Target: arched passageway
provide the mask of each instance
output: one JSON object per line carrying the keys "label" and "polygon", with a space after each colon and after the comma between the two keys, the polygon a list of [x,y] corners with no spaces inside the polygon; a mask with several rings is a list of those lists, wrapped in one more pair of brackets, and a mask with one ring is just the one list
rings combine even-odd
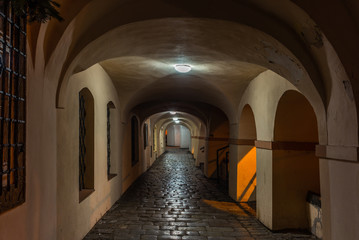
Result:
{"label": "arched passageway", "polygon": [[[306,211],[308,192],[321,197],[323,235],[325,239],[358,239],[359,210],[357,179],[359,168],[358,159],[358,112],[359,88],[358,34],[359,4],[355,1],[262,1],[202,0],[194,1],[140,0],[136,1],[100,0],[59,0],[62,6],[59,10],[65,21],[52,20],[45,24],[35,23],[25,29],[9,6],[13,1],[4,1],[0,8],[0,100],[0,147],[2,151],[0,174],[3,184],[0,194],[0,239],[75,239],[82,239],[111,206],[166,152],[165,131],[174,123],[170,113],[174,110],[191,135],[189,149],[199,170],[190,172],[204,175],[210,183],[214,179],[227,179],[224,173],[229,171],[229,196],[240,203],[256,200],[256,212],[258,220],[271,230],[287,228],[313,228],[311,214]],[[91,133],[81,134],[79,92],[87,88],[92,95],[93,103]],[[18,171],[22,171],[21,180],[26,187],[17,192],[22,201],[12,195],[12,180]],[[193,199],[178,195],[180,204],[199,200],[195,194]],[[16,162],[17,153],[27,158]],[[177,71],[179,64],[190,72]],[[91,145],[85,138],[93,134]],[[83,149],[87,149],[85,156],[80,158]],[[84,190],[87,194],[79,199]],[[179,202],[169,201],[173,206]],[[304,223],[308,217],[311,224]],[[227,153],[230,161],[227,168]],[[162,191],[159,187],[152,192]]]}

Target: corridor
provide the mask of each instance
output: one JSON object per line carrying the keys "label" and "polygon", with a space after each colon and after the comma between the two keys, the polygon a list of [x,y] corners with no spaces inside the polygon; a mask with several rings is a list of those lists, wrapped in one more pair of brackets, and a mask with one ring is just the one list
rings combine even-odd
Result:
{"label": "corridor", "polygon": [[143,174],[98,222],[84,239],[88,240],[95,239],[201,239],[221,239],[225,240],[236,239],[315,239],[314,237],[306,234],[273,233],[266,228],[255,218],[253,210],[245,205],[238,205],[219,189],[214,181],[206,179],[200,170],[194,166],[194,159],[187,151],[171,149],[158,158],[149,170]]}

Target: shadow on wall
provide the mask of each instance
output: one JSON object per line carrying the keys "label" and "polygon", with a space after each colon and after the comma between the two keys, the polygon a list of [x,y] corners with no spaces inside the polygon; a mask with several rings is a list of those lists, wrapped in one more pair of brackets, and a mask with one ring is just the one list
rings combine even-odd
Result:
{"label": "shadow on wall", "polygon": [[252,110],[249,105],[245,105],[242,111],[239,123],[239,139],[238,154],[237,175],[237,195],[236,199],[240,202],[255,202],[256,200],[256,147],[254,146],[254,142],[257,137],[254,115]]}

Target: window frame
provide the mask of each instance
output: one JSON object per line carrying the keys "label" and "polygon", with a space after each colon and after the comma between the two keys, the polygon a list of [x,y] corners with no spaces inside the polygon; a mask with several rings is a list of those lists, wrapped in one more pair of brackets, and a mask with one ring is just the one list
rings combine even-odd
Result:
{"label": "window frame", "polygon": [[26,19],[15,15],[10,2],[5,0],[0,8],[0,104],[1,108],[0,115],[0,147],[1,151],[0,158],[0,162],[1,166],[0,171],[0,214],[16,207],[24,203],[26,195],[26,155],[25,151],[26,147],[26,79],[26,42],[27,38],[26,29]]}

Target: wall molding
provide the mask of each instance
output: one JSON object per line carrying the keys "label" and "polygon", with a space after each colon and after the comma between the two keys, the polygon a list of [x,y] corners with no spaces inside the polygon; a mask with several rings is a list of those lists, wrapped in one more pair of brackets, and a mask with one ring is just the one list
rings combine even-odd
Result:
{"label": "wall molding", "polygon": [[200,139],[208,141],[221,141],[228,142],[229,140],[229,138],[223,138],[209,137],[195,136],[191,136],[191,138]]}
{"label": "wall molding", "polygon": [[320,158],[343,161],[357,162],[359,158],[359,148],[354,146],[344,146],[324,145],[317,145],[316,148],[316,156]]}
{"label": "wall molding", "polygon": [[359,147],[351,146],[320,145],[315,142],[308,142],[274,141],[268,141],[248,139],[222,138],[209,137],[195,136],[190,137],[196,139],[201,139],[207,141],[218,141],[227,142],[232,145],[245,146],[254,146],[259,149],[274,150],[281,150],[304,151],[315,151],[315,155],[320,158],[331,160],[355,162],[359,162]]}
{"label": "wall molding", "polygon": [[301,142],[273,141],[266,141],[256,140],[254,145],[258,148],[262,149],[275,150],[284,150],[303,151],[315,151],[317,143],[315,142]]}
{"label": "wall molding", "polygon": [[254,146],[255,144],[255,140],[253,139],[236,139],[230,138],[229,140],[229,144],[238,145]]}

